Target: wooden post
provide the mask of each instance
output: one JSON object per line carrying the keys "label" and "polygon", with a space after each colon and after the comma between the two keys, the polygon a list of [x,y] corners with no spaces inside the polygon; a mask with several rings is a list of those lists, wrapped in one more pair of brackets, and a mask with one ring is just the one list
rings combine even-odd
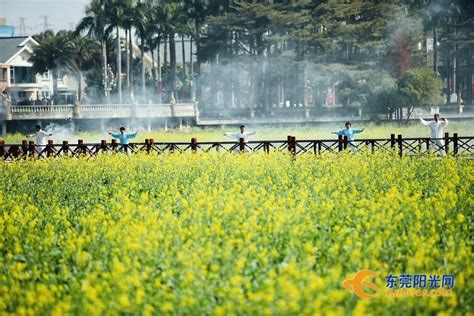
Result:
{"label": "wooden post", "polygon": [[239,146],[240,152],[244,152],[245,150],[245,145],[244,138],[239,138]]}
{"label": "wooden post", "polygon": [[28,141],[26,140],[22,140],[22,154],[24,157],[26,159],[28,155]]}
{"label": "wooden post", "polygon": [[107,140],[101,140],[100,149],[103,153],[107,152]]}
{"label": "wooden post", "polygon": [[343,136],[343,149],[346,150],[348,145],[348,138],[347,136]]}
{"label": "wooden post", "polygon": [[317,143],[318,147],[318,154],[321,154],[322,150],[322,141],[318,141]]}
{"label": "wooden post", "polygon": [[342,152],[343,148],[343,140],[342,135],[338,135],[338,151],[341,152]]}
{"label": "wooden post", "polygon": [[3,140],[0,140],[0,157],[4,158],[6,154],[5,149],[5,144]]}
{"label": "wooden post", "polygon": [[458,153],[458,135],[459,134],[455,133],[453,135],[453,155],[457,155]]}
{"label": "wooden post", "polygon": [[449,138],[449,134],[447,131],[444,136],[445,147],[444,149],[447,156],[449,153],[449,144],[450,140]]}
{"label": "wooden post", "polygon": [[395,147],[396,140],[395,139],[395,134],[391,134],[390,137],[390,145],[392,149]]}
{"label": "wooden post", "polygon": [[35,148],[34,141],[29,141],[29,155],[30,157],[34,157],[35,155]]}
{"label": "wooden post", "polygon": [[145,139],[145,144],[146,152],[148,155],[150,151],[149,140],[149,139]]}
{"label": "wooden post", "polygon": [[291,135],[289,135],[287,136],[288,148],[288,152],[291,153],[292,151],[292,139]]}
{"label": "wooden post", "polygon": [[116,139],[112,139],[112,150],[113,152],[117,152],[118,146],[117,140]]}
{"label": "wooden post", "polygon": [[149,143],[147,147],[147,153],[151,153],[153,147],[154,141],[154,139],[150,138],[149,141]]}
{"label": "wooden post", "polygon": [[264,142],[264,144],[263,149],[264,147],[264,152],[268,154],[270,151],[270,146],[268,142]]}
{"label": "wooden post", "polygon": [[12,145],[9,150],[13,159],[14,157],[15,159],[19,157],[20,151],[18,146],[16,145]]}
{"label": "wooden post", "polygon": [[399,149],[399,156],[402,157],[403,153],[403,142],[402,135],[400,134],[398,134],[397,141]]}
{"label": "wooden post", "polygon": [[80,153],[85,155],[86,153],[87,155],[87,150],[83,140],[79,139],[78,142],[78,146]]}
{"label": "wooden post", "polygon": [[191,141],[191,149],[193,153],[196,153],[197,151],[197,138],[192,138]]}
{"label": "wooden post", "polygon": [[68,141],[63,141],[62,147],[62,151],[65,156],[67,156],[69,152],[69,146]]}
{"label": "wooden post", "polygon": [[47,157],[51,157],[53,154],[53,140],[48,140],[48,143],[46,147],[46,155]]}
{"label": "wooden post", "polygon": [[293,155],[296,155],[296,138],[297,137],[293,136],[291,138],[292,147],[292,151]]}
{"label": "wooden post", "polygon": [[371,140],[370,143],[371,141],[371,153],[374,154],[375,150],[375,140]]}

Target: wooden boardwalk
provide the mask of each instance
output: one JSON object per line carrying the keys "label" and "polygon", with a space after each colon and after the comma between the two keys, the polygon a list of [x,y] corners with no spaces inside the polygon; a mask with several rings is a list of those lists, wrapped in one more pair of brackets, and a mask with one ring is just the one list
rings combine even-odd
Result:
{"label": "wooden boardwalk", "polygon": [[286,140],[258,141],[250,141],[246,143],[242,139],[238,142],[199,142],[195,137],[188,142],[156,142],[152,139],[148,139],[143,143],[131,143],[127,145],[119,145],[115,139],[109,144],[105,139],[99,143],[85,143],[81,140],[74,144],[65,141],[61,144],[55,144],[50,140],[47,145],[39,146],[32,141],[24,141],[20,144],[6,144],[0,140],[0,159],[4,161],[10,161],[22,159],[41,159],[59,157],[91,157],[104,154],[122,153],[135,154],[139,153],[156,154],[193,152],[197,153],[216,152],[269,153],[279,151],[283,151],[295,156],[309,154],[318,155],[326,153],[338,153],[350,150],[354,152],[359,151],[370,153],[381,152],[389,153],[399,156],[420,156],[436,154],[474,158],[474,136],[462,137],[454,133],[451,137],[447,132],[444,138],[439,139],[445,143],[441,147],[435,143],[437,139],[423,138],[404,138],[400,135],[392,134],[390,138],[384,139],[359,139],[351,142],[345,137],[340,136],[336,139],[316,140],[297,140],[292,136],[288,136]]}

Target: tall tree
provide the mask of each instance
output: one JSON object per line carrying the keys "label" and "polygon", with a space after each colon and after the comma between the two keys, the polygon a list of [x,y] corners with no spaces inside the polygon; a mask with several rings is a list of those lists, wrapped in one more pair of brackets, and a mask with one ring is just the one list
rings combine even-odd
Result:
{"label": "tall tree", "polygon": [[105,7],[108,26],[105,32],[111,32],[111,29],[115,28],[116,32],[116,50],[117,58],[116,67],[117,71],[116,75],[117,79],[117,84],[119,99],[119,103],[122,103],[122,61],[121,38],[121,28],[125,27],[130,16],[129,12],[133,6],[132,0],[110,0]]}
{"label": "tall tree", "polygon": [[[106,9],[105,8],[106,0],[91,0],[90,5],[86,7],[85,16],[80,22],[76,28],[75,34],[79,34],[84,31],[86,31],[88,36],[97,38],[100,41],[102,50],[102,68],[103,76],[108,76],[106,71],[108,62],[107,61],[107,37],[108,39],[107,25],[108,21]],[[107,91],[105,89],[106,96],[110,97],[109,96]],[[104,80],[108,80],[105,77]]]}
{"label": "tall tree", "polygon": [[86,37],[78,36],[74,36],[71,40],[72,47],[73,51],[73,67],[76,73],[77,93],[77,98],[79,102],[82,100],[82,90],[83,72],[88,71],[92,69],[97,66],[100,66],[100,63],[96,63],[93,57],[96,53],[100,52],[100,44],[96,41],[92,39]]}
{"label": "tall tree", "polygon": [[149,36],[148,31],[152,20],[150,13],[152,9],[152,5],[147,2],[138,2],[135,8],[135,18],[134,25],[135,29],[140,41],[141,67],[142,71],[141,72],[142,78],[141,82],[142,92],[142,98],[145,99],[146,97],[146,69],[145,56],[147,36]]}
{"label": "tall tree", "polygon": [[44,73],[48,71],[52,71],[53,85],[53,98],[57,103],[59,100],[58,85],[58,81],[65,73],[72,72],[75,70],[74,56],[75,52],[67,32],[61,31],[57,33],[58,34],[45,36],[40,42],[40,46],[35,49],[29,61],[33,64],[33,71],[36,73]]}

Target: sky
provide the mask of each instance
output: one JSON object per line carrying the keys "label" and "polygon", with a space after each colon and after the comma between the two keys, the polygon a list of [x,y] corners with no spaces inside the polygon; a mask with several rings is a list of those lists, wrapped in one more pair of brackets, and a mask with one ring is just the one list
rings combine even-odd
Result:
{"label": "sky", "polygon": [[26,35],[32,35],[40,32],[44,30],[44,16],[47,16],[48,28],[57,31],[61,29],[71,29],[71,26],[75,27],[83,16],[86,5],[90,3],[90,0],[0,0],[0,18],[7,18],[7,24],[15,26],[15,35],[25,35],[20,33],[20,18],[25,18]]}

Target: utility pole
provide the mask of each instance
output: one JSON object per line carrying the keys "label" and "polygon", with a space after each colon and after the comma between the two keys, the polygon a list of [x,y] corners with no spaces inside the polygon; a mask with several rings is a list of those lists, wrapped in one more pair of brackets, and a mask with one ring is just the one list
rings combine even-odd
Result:
{"label": "utility pole", "polygon": [[25,17],[21,17],[19,18],[20,20],[19,32],[20,34],[18,35],[22,36],[26,35],[26,27],[25,22],[26,18]]}
{"label": "utility pole", "polygon": [[40,17],[43,18],[43,31],[47,31],[49,27],[49,25],[48,20],[49,16],[44,15]]}

